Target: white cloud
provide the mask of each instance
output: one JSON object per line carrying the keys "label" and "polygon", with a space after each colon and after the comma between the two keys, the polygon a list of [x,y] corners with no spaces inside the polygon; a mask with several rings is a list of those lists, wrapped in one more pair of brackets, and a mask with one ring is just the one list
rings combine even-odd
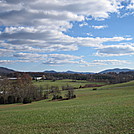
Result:
{"label": "white cloud", "polygon": [[103,25],[97,26],[92,25],[92,28],[97,29],[103,29],[109,27],[107,25]]}
{"label": "white cloud", "polygon": [[57,23],[58,22],[61,26],[62,21],[81,21],[85,19],[85,17],[90,16],[96,19],[99,18],[108,18],[110,13],[119,12],[117,11],[121,8],[121,4],[122,3],[117,0],[99,0],[99,3],[98,0],[82,0],[84,1],[79,0],[75,1],[69,0],[50,0],[52,1],[44,0],[35,0],[31,1],[31,0],[26,1],[26,0],[17,1],[13,0],[12,2],[8,0],[1,0],[0,7],[1,11],[0,16],[0,23],[4,25],[24,25],[22,26],[31,25],[45,25],[43,24],[50,22],[48,21],[53,21],[53,23]]}
{"label": "white cloud", "polygon": [[[15,43],[18,45],[27,45],[27,47],[40,47],[40,48],[44,47],[48,52],[47,46],[48,46],[52,49],[49,51],[56,51],[59,49],[60,51],[65,50],[77,50],[77,44],[78,46],[81,41],[81,44],[85,44],[85,39],[83,38],[84,42],[83,43],[81,38],[80,41],[75,41],[77,40],[76,39],[66,35],[62,32],[72,28],[73,24],[70,23],[73,21],[83,21],[83,23],[81,26],[87,25],[88,24],[84,21],[87,17],[100,18],[105,18],[109,17],[109,14],[114,12],[118,12],[118,11],[121,7],[121,3],[117,0],[100,0],[98,3],[98,0],[77,0],[77,2],[70,0],[50,0],[52,1],[46,0],[27,0],[29,1],[21,0],[13,0],[12,2],[9,0],[1,0],[0,9],[1,9],[0,16],[0,24],[9,26],[5,28],[5,30],[0,35],[0,39],[9,41],[9,44]],[[90,40],[97,40],[95,39],[90,39],[88,40],[92,42],[88,44],[90,44],[93,42]],[[53,44],[57,45],[56,46],[55,45],[53,49]],[[34,45],[31,46],[32,42]],[[13,40],[15,41],[10,41]]]}
{"label": "white cloud", "polygon": [[[0,0],[0,25],[6,26],[4,30],[0,30],[0,56],[2,57],[6,56],[11,57],[15,57],[17,62],[40,61],[42,60],[44,64],[63,64],[67,63],[74,64],[87,62],[83,60],[82,61],[81,57],[60,54],[55,55],[47,54],[51,52],[66,51],[73,51],[78,50],[80,46],[93,47],[97,48],[99,47],[98,51],[98,55],[103,54],[107,54],[108,48],[99,48],[104,46],[103,43],[108,42],[114,42],[127,41],[133,38],[116,37],[106,38],[95,37],[97,38],[89,37],[85,38],[81,37],[73,37],[69,36],[64,33],[65,32],[73,27],[74,22],[79,21],[80,26],[85,26],[89,25],[84,21],[88,18],[100,19],[104,19],[108,18],[111,13],[118,13],[122,6],[120,2],[124,0],[98,0],[81,0],[74,1],[70,0],[11,0]],[[105,28],[108,26],[103,25],[101,26],[93,26],[93,28],[102,29],[100,28]],[[92,64],[99,64],[97,63],[89,63]],[[38,54],[40,53],[47,53],[45,54]],[[6,60],[2,62],[6,63]],[[13,61],[7,61],[8,63]],[[58,57],[62,57],[61,59]]]}
{"label": "white cloud", "polygon": [[[7,26],[4,31],[1,32],[0,37],[2,43],[0,43],[0,47],[2,47],[5,49],[9,50],[13,50],[17,52],[21,51],[22,52],[32,52],[30,51],[37,52],[43,52],[62,51],[73,51],[78,50],[79,46],[96,47],[98,47],[102,45],[103,43],[111,41],[116,41],[114,42],[120,41],[131,40],[132,38],[117,37],[109,38],[101,38],[97,37],[95,38],[87,37],[88,38],[78,37],[76,38],[66,35],[59,30],[64,28],[55,29],[54,27],[48,26],[39,26],[37,27],[33,26],[29,27],[19,26]],[[6,43],[4,43],[4,40],[6,40]]]}
{"label": "white cloud", "polygon": [[42,54],[26,53],[18,53],[14,55],[14,58],[17,58],[17,61],[16,59],[12,60],[0,60],[0,64],[11,64],[20,63],[39,62],[43,64],[45,64],[51,66],[62,66],[66,64],[72,65],[70,64],[75,64],[82,67],[94,66],[113,65],[118,65],[129,64],[131,63],[125,60],[115,60],[117,59],[111,60],[94,60],[90,62],[85,61],[83,56],[66,55],[64,54]]}
{"label": "white cloud", "polygon": [[88,26],[88,23],[85,22],[78,25],[81,27],[86,26]]}
{"label": "white cloud", "polygon": [[92,62],[97,63],[101,63],[107,65],[118,65],[129,64],[131,63],[125,60],[118,60],[114,59],[112,60],[95,60]]}
{"label": "white cloud", "polygon": [[131,38],[119,37],[107,38],[103,38],[97,37],[95,38],[91,37],[93,38],[89,37],[84,38],[80,37],[75,38],[77,39],[76,43],[77,41],[80,46],[95,47],[97,48],[103,46],[103,43],[108,42],[113,42],[128,41],[133,39]]}
{"label": "white cloud", "polygon": [[98,49],[97,53],[95,54],[98,56],[117,56],[130,55],[134,55],[134,46],[132,45],[112,45],[108,46],[103,46],[99,48]]}
{"label": "white cloud", "polygon": [[11,56],[13,55],[11,54],[15,51],[13,50],[11,50],[0,48],[0,57]]}
{"label": "white cloud", "polygon": [[120,18],[123,18],[129,16],[133,16],[134,14],[134,12],[127,12],[122,15],[119,15]]}
{"label": "white cloud", "polygon": [[13,57],[20,59],[16,61],[18,62],[20,60],[25,62],[25,60],[31,62],[39,62],[39,61],[43,63],[44,64],[52,65],[55,64],[69,64],[67,63],[72,64],[77,64],[80,62],[78,61],[82,59],[82,56],[67,55],[63,54],[42,54],[26,53],[18,53],[13,55],[15,56]]}
{"label": "white cloud", "polygon": [[134,9],[134,0],[130,0],[130,3],[127,7],[127,9],[131,10]]}
{"label": "white cloud", "polygon": [[91,33],[85,33],[89,36],[93,36],[93,34]]}
{"label": "white cloud", "polygon": [[8,64],[21,63],[27,63],[32,61],[26,60],[0,60],[0,64]]}
{"label": "white cloud", "polygon": [[94,60],[91,62],[87,62],[83,60],[81,60],[79,64],[81,65],[79,66],[85,67],[85,66],[87,67],[90,66],[88,67],[93,66],[99,66],[97,65],[101,66],[112,65],[119,65],[130,64],[130,62],[126,60],[118,60],[115,59],[111,60]]}
{"label": "white cloud", "polygon": [[9,64],[10,62],[10,64],[15,62],[12,60],[0,60],[0,64]]}

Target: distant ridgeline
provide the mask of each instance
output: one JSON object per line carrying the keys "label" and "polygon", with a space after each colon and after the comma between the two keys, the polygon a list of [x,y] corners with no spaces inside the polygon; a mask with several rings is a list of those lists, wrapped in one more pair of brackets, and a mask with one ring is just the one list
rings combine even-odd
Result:
{"label": "distant ridgeline", "polygon": [[36,72],[20,72],[5,68],[1,67],[0,68],[0,77],[5,76],[9,78],[15,78],[21,76],[25,73],[25,74],[29,74],[33,79],[39,80],[43,79],[44,80],[55,80],[68,79],[79,80],[96,81],[105,82],[110,84],[111,83],[118,83],[127,82],[133,80],[134,80],[134,70],[126,69],[117,69],[119,68],[113,69],[105,70],[101,72],[97,73],[85,72],[75,72],[71,71],[63,72],[58,72],[51,70],[53,71]]}
{"label": "distant ridgeline", "polygon": [[14,70],[2,67],[0,67],[0,75],[5,75],[16,72],[15,70],[14,72]]}
{"label": "distant ridgeline", "polygon": [[100,73],[102,74],[107,73],[113,72],[117,73],[126,72],[130,72],[134,71],[134,70],[128,69],[122,69],[117,68],[113,69],[110,69],[99,72]]}

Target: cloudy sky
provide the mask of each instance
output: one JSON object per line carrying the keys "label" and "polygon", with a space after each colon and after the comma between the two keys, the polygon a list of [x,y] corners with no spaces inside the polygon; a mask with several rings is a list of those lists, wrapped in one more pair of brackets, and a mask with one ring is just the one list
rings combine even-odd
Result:
{"label": "cloudy sky", "polygon": [[24,71],[41,71],[48,70],[65,71],[69,70],[78,71],[98,72],[105,69],[112,68],[127,68],[134,69],[134,61],[133,63],[134,55],[134,0],[76,0],[78,1],[70,0],[0,0],[0,67],[7,67],[15,70]]}

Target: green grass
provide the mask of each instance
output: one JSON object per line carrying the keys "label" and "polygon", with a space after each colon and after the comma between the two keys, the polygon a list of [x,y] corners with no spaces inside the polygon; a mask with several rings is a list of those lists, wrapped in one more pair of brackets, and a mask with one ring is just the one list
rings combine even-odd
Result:
{"label": "green grass", "polygon": [[122,88],[120,89],[124,88],[128,88],[126,87],[131,88],[132,87],[133,89],[134,85],[134,81],[129,81],[131,82],[122,83],[109,85],[103,87],[102,89],[115,89],[119,88],[117,89]]}
{"label": "green grass", "polygon": [[47,85],[52,86],[58,86],[61,90],[62,86],[66,86],[67,84],[72,86],[73,87],[79,88],[81,84],[82,87],[83,86],[87,84],[91,84],[102,85],[107,84],[103,82],[89,82],[85,80],[76,80],[74,83],[74,80],[66,79],[62,79],[64,80],[57,80],[53,82],[51,81],[53,80],[47,80],[41,81],[43,80],[39,81],[33,81],[34,84],[38,86],[42,85],[43,86]]}
{"label": "green grass", "polygon": [[106,86],[95,91],[88,88],[80,90],[76,90],[77,97],[76,99],[60,101],[51,101],[45,100],[24,105],[22,104],[0,105],[0,134],[133,134],[134,132],[134,81],[127,83]]}

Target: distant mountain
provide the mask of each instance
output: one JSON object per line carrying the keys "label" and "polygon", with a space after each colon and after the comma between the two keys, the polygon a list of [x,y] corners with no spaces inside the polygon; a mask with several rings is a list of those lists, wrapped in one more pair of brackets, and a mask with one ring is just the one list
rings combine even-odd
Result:
{"label": "distant mountain", "polygon": [[123,72],[125,72],[134,71],[134,70],[128,69],[122,69],[117,68],[113,69],[109,69],[99,72],[101,74],[112,72],[118,73]]}
{"label": "distant mountain", "polygon": [[79,72],[71,71],[61,72],[57,72],[53,70],[49,70],[51,71],[43,71],[46,73],[62,73],[75,74],[95,74],[91,72]]}
{"label": "distant mountain", "polygon": [[5,74],[7,74],[15,72],[14,70],[2,67],[0,67],[0,75]]}
{"label": "distant mountain", "polygon": [[[113,69],[109,69],[99,72],[101,74],[112,72],[118,73],[123,72],[125,72],[134,71],[134,70],[130,69],[124,69],[117,68]],[[68,70],[68,71],[63,72],[59,72],[52,70],[48,71],[50,70],[43,71],[46,73],[62,73],[75,74],[96,74],[92,72],[77,72]],[[0,67],[0,75],[12,73],[17,72],[15,70],[9,69],[4,67]]]}
{"label": "distant mountain", "polygon": [[44,71],[44,73],[59,73],[53,70],[51,70],[49,71]]}
{"label": "distant mountain", "polygon": [[71,71],[67,71],[63,73],[75,74],[95,74],[92,72],[79,72]]}

